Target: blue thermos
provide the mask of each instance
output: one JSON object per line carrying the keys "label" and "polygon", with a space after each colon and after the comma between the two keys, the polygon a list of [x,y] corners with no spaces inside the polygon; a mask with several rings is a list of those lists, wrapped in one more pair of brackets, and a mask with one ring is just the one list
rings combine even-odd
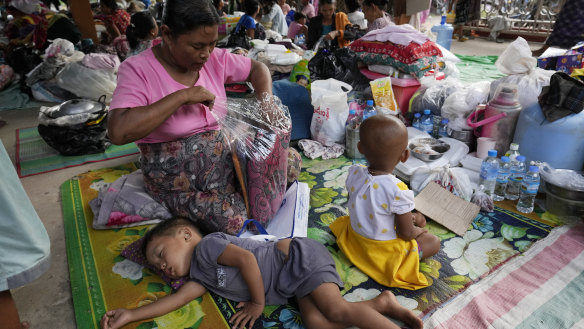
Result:
{"label": "blue thermos", "polygon": [[441,19],[441,23],[438,25],[434,25],[431,29],[431,31],[437,33],[437,38],[436,43],[450,51],[453,32],[453,28],[451,24],[446,24],[446,17],[444,14]]}

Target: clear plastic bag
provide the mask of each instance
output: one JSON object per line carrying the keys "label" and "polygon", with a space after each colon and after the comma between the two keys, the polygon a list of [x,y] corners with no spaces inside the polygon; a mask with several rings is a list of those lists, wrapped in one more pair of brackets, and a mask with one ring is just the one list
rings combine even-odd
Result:
{"label": "clear plastic bag", "polygon": [[265,226],[273,217],[279,208],[286,192],[287,180],[288,151],[291,132],[291,118],[287,107],[275,96],[265,94],[258,99],[246,99],[230,100],[223,110],[218,106],[211,112],[219,124],[227,142],[232,150],[236,173],[243,190],[249,216]]}
{"label": "clear plastic bag", "polygon": [[74,94],[79,97],[97,101],[102,95],[106,95],[106,103],[111,102],[111,98],[116,87],[117,79],[117,70],[93,69],[86,67],[80,62],[73,62],[65,65],[61,71],[56,75],[56,79],[58,86]]}
{"label": "clear plastic bag", "polygon": [[484,186],[480,185],[478,189],[479,190],[476,190],[472,197],[471,202],[481,207],[481,211],[489,212],[493,212],[494,210],[494,203],[492,199],[484,192]]}
{"label": "clear plastic bag", "polygon": [[433,181],[440,185],[455,195],[467,201],[471,200],[472,194],[472,185],[468,176],[463,170],[459,170],[459,168],[451,168],[448,166],[443,167],[439,167],[431,169],[429,168],[421,168],[416,170],[412,175],[410,182],[412,189],[416,194],[422,191],[429,182]]}
{"label": "clear plastic bag", "polygon": [[441,112],[442,117],[449,119],[449,128],[456,130],[472,129],[466,124],[466,119],[475,109],[477,105],[486,103],[488,99],[490,82],[486,81],[481,81],[461,88],[447,97],[442,107]]}
{"label": "clear plastic bag", "polygon": [[556,169],[552,167],[546,162],[538,162],[537,164],[540,168],[540,174],[543,180],[551,184],[571,190],[576,191],[584,191],[584,175],[580,172],[572,170],[566,169]]}

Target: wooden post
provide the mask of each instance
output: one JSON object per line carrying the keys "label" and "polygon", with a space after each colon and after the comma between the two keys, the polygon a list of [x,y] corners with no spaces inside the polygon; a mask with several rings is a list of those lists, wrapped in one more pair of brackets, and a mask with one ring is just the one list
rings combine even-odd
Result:
{"label": "wooden post", "polygon": [[96,45],[99,40],[98,40],[94,21],[89,0],[69,0],[69,4],[73,18],[73,19],[79,30],[83,39],[91,38]]}

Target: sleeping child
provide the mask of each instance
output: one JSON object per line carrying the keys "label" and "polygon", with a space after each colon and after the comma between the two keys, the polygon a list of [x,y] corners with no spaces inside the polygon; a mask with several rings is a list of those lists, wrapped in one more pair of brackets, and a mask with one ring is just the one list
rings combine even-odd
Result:
{"label": "sleeping child", "polygon": [[440,240],[425,229],[426,219],[421,213],[414,212],[414,194],[405,184],[392,174],[395,167],[400,161],[405,162],[409,157],[407,129],[401,121],[393,116],[375,115],[363,121],[360,127],[360,141],[357,148],[367,159],[369,166],[355,165],[350,167],[346,182],[346,187],[349,194],[349,216],[338,217],[330,226],[340,248],[352,263],[362,271],[380,284],[390,287],[396,287],[413,290],[423,288],[429,285],[428,280],[419,270],[419,260],[432,256],[440,250]]}

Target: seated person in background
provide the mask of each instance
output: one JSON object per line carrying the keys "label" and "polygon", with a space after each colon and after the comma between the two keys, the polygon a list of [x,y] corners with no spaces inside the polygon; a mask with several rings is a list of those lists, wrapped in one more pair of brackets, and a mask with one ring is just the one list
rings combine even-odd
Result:
{"label": "seated person in background", "polygon": [[222,233],[213,233],[202,237],[195,226],[188,220],[177,218],[160,223],[145,236],[144,253],[148,262],[175,278],[188,276],[189,280],[177,292],[135,309],[119,309],[107,311],[101,319],[101,328],[106,329],[117,329],[128,323],[164,315],[179,308],[204,294],[207,289],[223,297],[236,301],[238,310],[229,320],[233,328],[251,328],[261,316],[265,306],[287,304],[289,298],[296,297],[303,322],[307,328],[344,328],[355,326],[365,329],[400,329],[386,315],[402,321],[412,329],[422,329],[423,323],[413,312],[400,305],[395,296],[388,290],[373,299],[359,302],[347,302],[338,291],[344,286],[336,270],[335,263],[327,249],[319,242],[306,238],[297,238],[266,242],[230,236]]}
{"label": "seated person in background", "polygon": [[227,99],[224,84],[250,81],[257,95],[272,94],[272,83],[270,73],[265,65],[247,57],[231,54],[225,49],[216,48],[220,18],[209,0],[166,0],[160,29],[161,43],[125,60],[119,67],[117,86],[113,94],[108,115],[108,136],[112,143],[118,145],[136,142],[141,154],[140,159],[145,191],[158,202],[166,206],[173,215],[190,219],[204,232],[224,232],[237,235],[247,217],[247,213],[241,190],[237,184],[231,150],[210,110],[225,111]]}
{"label": "seated person in background", "polygon": [[385,11],[385,9],[388,4],[388,0],[363,0],[363,12],[367,21],[367,32],[383,28],[389,25],[393,25],[395,24],[391,21],[391,17]]}
{"label": "seated person in background", "polygon": [[312,49],[323,35],[325,40],[333,40],[333,43],[339,47],[346,47],[350,42],[344,39],[344,32],[345,26],[351,24],[346,14],[342,12],[335,13],[336,9],[336,0],[321,0],[319,6],[320,15],[314,17],[310,20],[308,25],[307,48]]}
{"label": "seated person in background", "polygon": [[278,3],[285,17],[290,12],[291,8],[286,2],[286,0],[278,0]]}
{"label": "seated person in background", "polygon": [[302,34],[307,35],[308,29],[306,25],[306,17],[303,13],[299,12],[295,12],[294,15],[294,20],[290,25],[288,30],[288,34],[287,36],[293,40],[297,35]]}
{"label": "seated person in background", "polygon": [[274,31],[283,36],[286,36],[288,32],[288,26],[286,22],[285,16],[282,11],[280,7],[276,2],[276,0],[260,0],[263,14],[260,20],[265,27],[270,29]]}
{"label": "seated person in background", "polygon": [[39,6],[34,6],[28,5],[23,1],[13,1],[8,3],[6,10],[6,15],[12,15],[13,19],[7,22],[4,28],[4,34],[8,40],[8,45],[4,46],[7,52],[19,45],[33,46],[38,49],[43,49],[47,40],[48,21],[43,13],[44,9]]}
{"label": "seated person in background", "polygon": [[369,167],[362,165],[354,165],[350,167],[346,182],[346,187],[349,194],[349,216],[338,217],[329,227],[336,237],[339,247],[351,262],[362,271],[380,284],[390,287],[395,287],[413,290],[423,288],[429,285],[427,278],[420,272],[420,260],[436,255],[440,248],[440,239],[421,227],[426,226],[426,218],[420,213],[414,212],[414,193],[392,173],[397,163],[407,161],[409,156],[408,143],[408,133],[404,124],[394,116],[375,115],[363,121],[360,127],[358,148],[368,161]]}
{"label": "seated person in background", "polygon": [[129,46],[129,50],[127,57],[139,54],[143,51],[150,48],[156,44],[160,43],[160,39],[158,37],[158,26],[152,15],[147,11],[141,11],[132,15],[131,19],[131,23],[126,30],[126,35]]}
{"label": "seated person in background", "polygon": [[310,3],[310,0],[301,0],[301,4],[302,4],[300,11],[301,12],[306,16],[308,20],[309,20],[316,15],[314,6]]}
{"label": "seated person in background", "polygon": [[101,40],[103,44],[109,44],[116,38],[126,33],[126,29],[130,23],[130,14],[123,9],[118,8],[117,0],[100,0],[100,6],[101,14],[96,15],[95,17],[102,20],[105,25],[107,33],[102,33]]}
{"label": "seated person in background", "polygon": [[245,10],[245,14],[241,17],[237,24],[235,28],[235,32],[239,32],[240,29],[245,28],[247,36],[254,40],[255,36],[255,32],[257,23],[256,22],[256,18],[260,11],[260,3],[256,0],[246,0],[244,3]]}
{"label": "seated person in background", "polygon": [[219,16],[226,16],[227,14],[224,10],[224,5],[225,5],[223,0],[213,0],[213,4],[216,9]]}
{"label": "seated person in background", "polygon": [[365,19],[364,13],[360,10],[361,6],[359,0],[345,0],[345,3],[347,7],[347,15],[350,22],[354,25],[358,25],[361,29],[365,29],[367,26],[367,22]]}

